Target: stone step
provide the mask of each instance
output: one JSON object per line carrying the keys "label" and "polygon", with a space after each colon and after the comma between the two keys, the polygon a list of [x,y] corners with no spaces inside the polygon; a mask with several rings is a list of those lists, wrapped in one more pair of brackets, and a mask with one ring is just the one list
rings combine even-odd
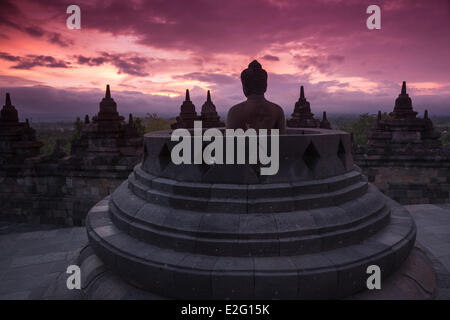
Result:
{"label": "stone step", "polygon": [[359,243],[336,249],[316,253],[285,256],[247,257],[203,255],[164,248],[135,239],[115,226],[109,217],[107,201],[102,201],[88,214],[87,225],[88,235],[93,249],[106,265],[132,284],[159,295],[171,298],[189,297],[196,299],[260,299],[275,298],[284,299],[344,297],[359,291],[365,287],[367,278],[366,267],[374,264],[381,268],[382,278],[386,277],[404,261],[415,241],[416,230],[414,222],[406,210],[394,203],[389,205],[392,210],[392,218],[390,223],[379,231]]}
{"label": "stone step", "polygon": [[269,195],[276,197],[294,196],[306,194],[314,194],[332,192],[364,180],[361,174],[358,170],[353,170],[347,173],[326,179],[322,179],[289,183],[274,183],[246,185],[230,184],[197,183],[178,181],[154,176],[146,172],[142,169],[141,164],[137,164],[130,176],[149,188],[159,191],[172,193],[176,195],[186,196],[203,197],[224,198],[228,199],[243,198],[255,199]]}
{"label": "stone step", "polygon": [[[234,238],[227,237],[219,238],[217,234],[210,233],[204,234],[200,237],[178,233],[174,233],[144,225],[140,225],[129,220],[118,214],[114,209],[110,209],[114,212],[113,215],[114,223],[120,228],[126,226],[124,231],[135,236],[143,241],[164,247],[182,251],[204,254],[211,254],[223,256],[256,256],[285,255],[291,254],[312,253],[344,246],[356,243],[369,236],[383,227],[389,222],[389,210],[385,209],[375,215],[368,220],[354,227],[330,232],[311,235],[303,235],[284,237],[273,230],[274,233],[261,235],[260,238],[247,238],[243,235],[236,233]],[[212,234],[215,237],[207,237]]]}
{"label": "stone step", "polygon": [[266,198],[247,198],[243,192],[240,197],[232,198],[225,198],[207,197],[207,193],[198,196],[192,195],[193,196],[175,194],[170,190],[155,189],[144,184],[139,181],[131,174],[128,180],[129,186],[133,193],[149,202],[160,205],[169,206],[175,209],[181,209],[205,212],[250,213],[261,213],[280,212],[311,209],[337,205],[358,197],[364,194],[367,190],[367,181],[363,180],[335,191],[323,193],[311,194],[303,194],[292,196],[290,192],[287,195],[275,197],[267,197],[273,193],[267,192]]}
{"label": "stone step", "polygon": [[[169,207],[147,202],[133,193],[124,182],[114,193],[110,198],[115,207],[125,219],[131,220],[136,223],[167,230],[194,235],[199,231],[199,222],[207,216],[213,222],[220,226],[224,226],[224,220],[244,222],[249,221],[260,222],[254,232],[256,238],[261,234],[272,233],[274,226],[262,222],[269,217],[276,219],[276,227],[279,233],[284,233],[288,236],[299,234],[304,235],[332,231],[354,226],[368,219],[375,213],[380,211],[385,207],[385,203],[379,191],[373,186],[369,185],[368,192],[356,199],[337,206],[317,209],[275,213],[266,213],[262,214],[256,213],[234,214],[219,212],[209,213],[190,210],[173,210]],[[223,237],[227,235],[223,229],[218,231],[216,227],[213,233],[217,236]],[[174,215],[174,211],[182,213]]]}
{"label": "stone step", "polygon": [[256,255],[283,254],[294,252],[313,252],[357,242],[383,227],[389,220],[389,213],[379,192],[374,188],[355,203],[349,203],[341,207],[333,207],[304,211],[257,214],[249,214],[206,213],[183,210],[173,211],[169,208],[147,203],[132,207],[135,202],[132,194],[126,185],[121,185],[111,199],[109,206],[111,218],[118,227],[128,233],[134,234],[141,240],[167,247],[193,252],[212,253],[222,255],[236,254],[242,256],[254,254]]}

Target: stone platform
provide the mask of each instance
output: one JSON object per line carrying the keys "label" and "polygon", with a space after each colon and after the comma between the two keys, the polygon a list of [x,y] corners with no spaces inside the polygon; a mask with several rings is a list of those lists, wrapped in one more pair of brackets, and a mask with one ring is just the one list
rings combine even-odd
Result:
{"label": "stone platform", "polygon": [[439,132],[434,126],[426,109],[423,117],[418,117],[412,106],[412,101],[406,91],[406,83],[403,81],[402,90],[395,102],[394,110],[389,115],[383,117],[380,110],[374,124],[367,136],[368,140],[366,146],[355,146],[354,160],[371,182],[375,185],[386,195],[402,204],[437,203],[448,203],[450,199],[450,160],[450,153],[442,145]]}
{"label": "stone platform", "polygon": [[[381,290],[364,290],[346,298],[352,300],[445,300],[450,299],[450,274],[437,259],[429,254],[428,250],[416,244],[408,257],[398,270],[393,274],[382,281]],[[164,300],[163,297],[142,290],[124,281],[111,270],[105,267],[103,263],[94,253],[90,246],[83,249],[78,262],[85,270],[90,269],[89,277],[84,278],[82,291],[84,299],[95,300],[99,299],[128,300]],[[64,288],[64,282],[59,285]]]}
{"label": "stone platform", "polygon": [[256,165],[173,165],[170,160],[170,152],[174,145],[168,131],[146,134],[144,141],[144,160],[112,195],[92,208],[86,222],[90,246],[105,266],[127,282],[152,294],[167,298],[222,299],[268,299],[345,298],[366,288],[366,266],[377,264],[385,277],[397,270],[408,256],[415,242],[416,227],[412,218],[404,208],[383,195],[367,181],[353,165],[349,135],[340,131],[313,129],[289,129],[286,135],[280,136],[280,171],[274,176],[260,176]]}
{"label": "stone platform", "polygon": [[[155,299],[159,297],[138,289],[126,283],[111,271],[107,269],[89,247],[82,249],[87,242],[86,228],[73,228],[55,229],[55,226],[48,226],[0,222],[0,280],[2,284],[0,291],[0,300],[11,299],[80,299],[84,298],[121,299]],[[351,298],[358,299],[450,299],[450,228],[450,205],[428,205],[406,205],[417,224],[417,240],[421,245],[412,249],[410,255],[399,270],[382,282],[382,291],[363,292]],[[75,264],[77,259],[86,270],[89,266],[91,278],[86,278],[82,281],[83,291],[90,292],[91,296],[84,296],[79,292],[67,290],[65,283],[67,276],[65,270],[69,264]],[[419,273],[431,266],[434,270],[431,281],[435,281],[435,289],[431,290],[429,272],[427,282],[423,282],[424,277]],[[422,263],[431,260],[426,267]]]}

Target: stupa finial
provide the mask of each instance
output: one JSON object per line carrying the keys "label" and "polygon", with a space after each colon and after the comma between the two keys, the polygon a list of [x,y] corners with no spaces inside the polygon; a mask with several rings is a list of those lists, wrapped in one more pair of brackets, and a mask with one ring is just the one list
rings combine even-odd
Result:
{"label": "stupa finial", "polygon": [[190,96],[189,89],[186,89],[185,100],[186,101],[190,101]]}
{"label": "stupa finial", "polygon": [[304,87],[302,86],[301,85],[300,92],[300,99],[305,99],[304,91]]}
{"label": "stupa finial", "polygon": [[10,106],[12,105],[11,102],[10,94],[8,93],[6,93],[5,106]]}
{"label": "stupa finial", "polygon": [[331,125],[329,121],[327,119],[326,111],[323,111],[323,115],[322,119],[319,123],[319,127],[322,128],[327,129],[331,129]]}
{"label": "stupa finial", "polygon": [[406,94],[406,81],[403,81],[402,85],[401,94]]}
{"label": "stupa finial", "polygon": [[111,98],[110,87],[109,83],[108,85],[107,83],[106,89],[105,98]]}
{"label": "stupa finial", "polygon": [[427,108],[424,112],[424,119],[428,119],[429,118],[428,115],[428,111]]}
{"label": "stupa finial", "polygon": [[210,91],[209,89],[207,92],[207,101],[210,102],[211,102],[211,98]]}

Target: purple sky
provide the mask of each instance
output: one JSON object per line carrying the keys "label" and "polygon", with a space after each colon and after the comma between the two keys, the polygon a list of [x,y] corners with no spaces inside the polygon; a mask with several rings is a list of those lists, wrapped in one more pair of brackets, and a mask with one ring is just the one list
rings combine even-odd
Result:
{"label": "purple sky", "polygon": [[[278,0],[238,0],[216,1],[207,0],[123,1],[4,1],[0,1],[0,94],[11,92],[13,103],[19,109],[20,115],[42,119],[71,118],[96,113],[106,84],[110,85],[121,114],[154,112],[164,115],[177,115],[186,88],[190,89],[193,100],[199,111],[209,89],[219,112],[224,113],[234,104],[244,99],[239,78],[240,72],[254,59],[258,59],[269,74],[267,98],[281,105],[289,115],[297,99],[300,85],[304,85],[307,99],[311,102],[312,111],[318,115],[325,110],[331,113],[375,113],[379,110],[390,111],[400,90],[401,81],[405,80],[415,109],[421,113],[426,107],[431,114],[450,114],[450,0],[415,1],[411,0],[367,1],[345,0],[296,1]],[[81,30],[67,30],[66,25],[66,7],[75,3],[81,7]],[[381,30],[367,30],[366,25],[366,9],[371,3],[381,6]]]}

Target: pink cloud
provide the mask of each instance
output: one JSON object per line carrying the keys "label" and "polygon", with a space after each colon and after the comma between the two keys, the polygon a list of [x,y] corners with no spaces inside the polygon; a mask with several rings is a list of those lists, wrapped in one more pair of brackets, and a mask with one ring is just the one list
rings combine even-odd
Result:
{"label": "pink cloud", "polygon": [[[68,92],[68,87],[91,88],[93,83],[102,87],[105,82],[113,82],[124,92],[131,88],[136,95],[148,98],[157,106],[163,103],[171,103],[169,110],[178,111],[178,100],[157,95],[182,93],[186,87],[195,88],[201,105],[205,89],[214,89],[214,98],[219,109],[224,112],[243,97],[238,74],[252,59],[258,58],[269,73],[268,95],[289,113],[297,97],[299,84],[305,85],[313,107],[341,112],[369,110],[375,112],[379,108],[390,108],[403,79],[413,84],[410,89],[419,108],[429,101],[438,111],[447,112],[450,81],[450,2],[443,0],[424,1],[414,0],[390,0],[378,1],[382,11],[382,30],[368,30],[365,25],[367,16],[365,9],[373,2],[366,0],[327,1],[251,0],[211,1],[207,0],[149,1],[77,1],[82,11],[82,29],[74,31],[65,29],[66,7],[72,2],[51,0],[37,2],[24,0],[12,1],[3,0],[0,4],[0,50],[3,54],[0,63],[2,74],[54,86],[54,90]],[[64,87],[56,80],[64,77]]]}

